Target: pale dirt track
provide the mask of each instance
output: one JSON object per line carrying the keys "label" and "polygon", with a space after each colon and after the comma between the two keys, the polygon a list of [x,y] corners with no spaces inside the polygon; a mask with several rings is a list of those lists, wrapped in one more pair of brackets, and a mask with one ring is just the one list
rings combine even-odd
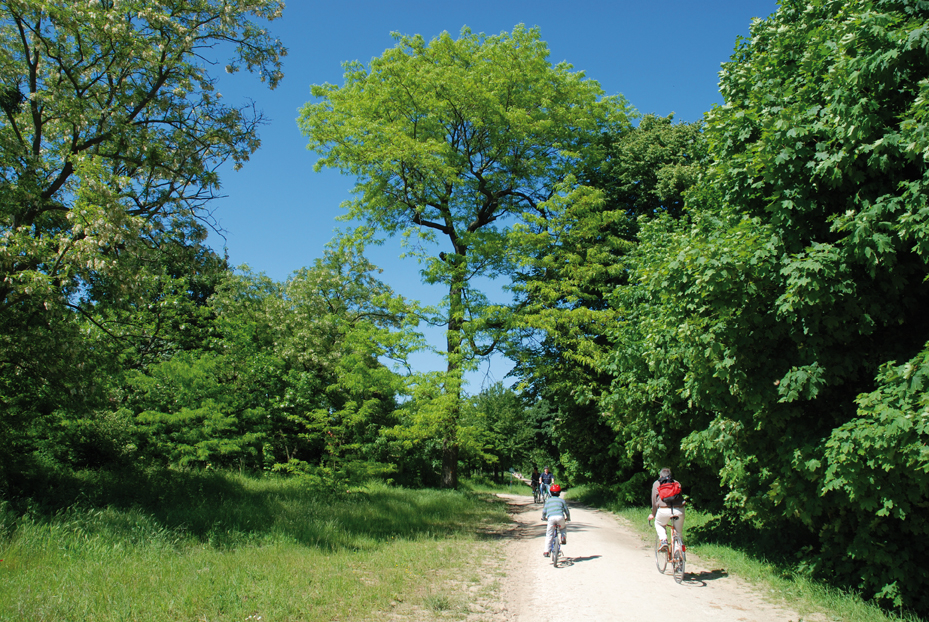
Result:
{"label": "pale dirt track", "polygon": [[[498,617],[514,622],[563,622],[567,620],[649,622],[660,620],[686,620],[690,622],[781,622],[801,620],[800,614],[767,601],[753,588],[722,570],[705,564],[689,552],[684,583],[678,585],[671,575],[670,565],[663,576],[656,570],[652,545],[609,513],[569,503],[572,519],[567,528],[568,544],[562,549],[565,563],[556,568],[542,554],[545,526],[541,519],[541,506],[532,503],[531,497],[503,494],[516,524],[503,541],[506,548],[506,569]],[[817,619],[806,614],[802,620]]]}

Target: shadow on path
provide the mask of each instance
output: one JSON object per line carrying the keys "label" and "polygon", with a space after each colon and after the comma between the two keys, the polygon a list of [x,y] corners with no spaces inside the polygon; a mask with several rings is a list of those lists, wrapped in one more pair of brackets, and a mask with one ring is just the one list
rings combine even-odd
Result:
{"label": "shadow on path", "polygon": [[696,573],[686,573],[682,584],[691,587],[707,587],[707,581],[711,581],[728,577],[728,573],[722,569],[715,569],[715,570],[695,572]]}

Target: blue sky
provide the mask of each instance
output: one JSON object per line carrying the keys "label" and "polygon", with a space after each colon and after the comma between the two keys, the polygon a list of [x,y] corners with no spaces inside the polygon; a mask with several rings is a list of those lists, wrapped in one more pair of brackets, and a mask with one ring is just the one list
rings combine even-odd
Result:
{"label": "blue sky", "polygon": [[[214,234],[209,243],[221,253],[224,246],[233,266],[246,265],[281,282],[299,268],[313,264],[336,229],[347,225],[336,221],[342,202],[349,198],[355,180],[331,171],[313,172],[314,158],[296,124],[299,106],[310,100],[310,84],[342,83],[342,62],[356,60],[367,62],[395,44],[389,33],[420,34],[429,40],[444,31],[457,35],[463,26],[491,35],[512,30],[514,25],[538,26],[550,49],[552,63],[566,61],[600,84],[607,94],[622,94],[640,113],[675,114],[675,120],[696,121],[715,104],[723,104],[717,89],[720,64],[730,58],[738,36],[748,36],[751,18],[765,18],[777,9],[775,0],[667,0],[660,2],[626,1],[473,0],[469,2],[338,0],[327,2],[289,0],[282,18],[271,23],[269,28],[288,48],[282,84],[272,92],[247,73],[221,77],[219,88],[228,103],[243,103],[250,98],[271,122],[260,130],[262,146],[242,170],[221,169],[223,198],[214,203],[215,216],[225,232],[225,240]],[[381,277],[402,295],[435,305],[443,295],[442,289],[421,285],[416,260],[400,260],[398,242],[371,250],[370,258],[385,270]],[[497,357],[468,377],[473,394],[494,381],[504,381],[509,364]],[[445,367],[439,356],[423,353],[411,362],[421,372]],[[437,347],[445,341],[440,330],[425,333]]]}

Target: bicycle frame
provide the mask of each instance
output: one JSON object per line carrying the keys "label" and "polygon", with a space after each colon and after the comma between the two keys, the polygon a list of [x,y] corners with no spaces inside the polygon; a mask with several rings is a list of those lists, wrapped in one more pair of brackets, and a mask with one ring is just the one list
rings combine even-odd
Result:
{"label": "bicycle frame", "polygon": [[[676,582],[680,584],[683,580],[685,572],[686,560],[686,548],[680,535],[675,526],[675,521],[679,519],[679,516],[672,516],[666,526],[666,530],[670,532],[668,535],[668,545],[664,551],[659,551],[659,539],[656,533],[654,549],[655,553],[656,565],[660,573],[664,573],[668,563],[671,563],[673,575]],[[651,529],[651,521],[647,521]]]}
{"label": "bicycle frame", "polygon": [[556,522],[553,525],[554,528],[553,535],[549,550],[550,556],[555,567],[558,567],[558,560],[560,555],[561,541],[561,530]]}

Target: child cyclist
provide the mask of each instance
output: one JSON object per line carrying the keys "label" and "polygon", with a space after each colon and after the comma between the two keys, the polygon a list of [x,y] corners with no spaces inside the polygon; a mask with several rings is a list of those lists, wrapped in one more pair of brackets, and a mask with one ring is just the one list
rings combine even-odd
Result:
{"label": "child cyclist", "polygon": [[561,532],[561,544],[565,546],[566,542],[565,530],[567,521],[570,521],[570,513],[566,502],[560,498],[561,487],[557,484],[553,484],[549,491],[551,496],[546,500],[543,509],[542,520],[547,522],[546,536],[543,551],[543,555],[548,557],[554,534],[555,525],[557,524]]}

